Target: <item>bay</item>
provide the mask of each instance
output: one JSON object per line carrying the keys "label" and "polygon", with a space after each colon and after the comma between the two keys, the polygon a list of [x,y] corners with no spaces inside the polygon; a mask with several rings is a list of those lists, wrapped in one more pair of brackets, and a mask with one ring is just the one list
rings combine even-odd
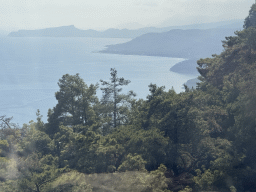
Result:
{"label": "bay", "polygon": [[[197,77],[194,75],[187,75],[171,72],[170,68],[177,63],[185,60],[181,58],[155,57],[149,56],[107,54],[97,53],[97,52],[104,49],[106,45],[124,43],[131,39],[109,38],[13,38],[0,38],[0,64],[1,68],[0,73],[0,115],[13,116],[13,122],[17,123],[21,126],[23,123],[27,123],[31,120],[36,120],[36,110],[40,110],[45,122],[47,118],[47,112],[49,108],[53,108],[56,104],[55,93],[58,89],[57,81],[65,74],[69,74],[74,75],[78,72],[87,85],[98,83],[100,79],[107,80],[110,78],[110,68],[115,68],[118,72],[118,76],[132,81],[128,86],[123,89],[124,93],[132,90],[137,94],[137,98],[141,98],[145,99],[149,93],[148,86],[151,82],[160,86],[165,86],[167,90],[173,87],[176,92],[183,91],[182,86],[187,80]],[[100,89],[97,94],[101,98]]]}

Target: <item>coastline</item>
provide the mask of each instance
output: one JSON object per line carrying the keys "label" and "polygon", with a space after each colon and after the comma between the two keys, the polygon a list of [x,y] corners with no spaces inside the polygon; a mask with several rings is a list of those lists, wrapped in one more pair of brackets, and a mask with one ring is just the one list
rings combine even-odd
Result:
{"label": "coastline", "polygon": [[[122,55],[132,55],[143,56],[158,57],[162,57],[175,58],[186,59],[182,61],[177,63],[169,69],[171,71],[179,74],[188,75],[200,75],[197,70],[196,68],[197,66],[197,60],[199,60],[199,58],[186,58],[174,57],[166,54],[156,54],[140,53],[136,52],[138,53],[130,52],[132,53],[117,51],[115,52],[111,51],[102,50],[97,52],[98,53],[113,54]],[[191,90],[192,86],[194,88],[196,88],[196,83],[200,82],[199,81],[197,77],[188,80],[185,82],[183,83],[186,84]]]}
{"label": "coastline", "polygon": [[[199,58],[195,58],[191,57],[191,58],[184,56],[186,57],[171,55],[173,54],[159,54],[155,53],[139,52],[132,52],[134,51],[129,52],[125,51],[126,52],[121,51],[105,50],[101,50],[99,51],[95,51],[95,53],[113,54],[122,55],[129,55],[133,56],[134,55],[141,56],[160,57],[174,58],[185,59],[182,61],[177,63],[173,66],[170,69],[170,71],[182,74],[194,75],[198,73],[196,69],[197,65],[197,60],[201,59]],[[185,69],[186,71],[183,70]]]}

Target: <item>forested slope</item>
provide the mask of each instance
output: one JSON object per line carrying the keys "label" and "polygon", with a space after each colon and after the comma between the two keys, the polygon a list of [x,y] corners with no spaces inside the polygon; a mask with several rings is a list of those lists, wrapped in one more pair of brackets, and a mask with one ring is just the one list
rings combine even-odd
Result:
{"label": "forested slope", "polygon": [[255,149],[256,141],[256,93],[255,89],[256,81],[256,29],[250,16],[255,13],[256,5],[254,4],[246,21],[243,30],[228,38],[223,42],[224,52],[211,58],[202,59],[198,61],[198,69],[201,81],[196,89],[185,88],[185,92],[179,93],[153,85],[149,85],[149,94],[146,100],[136,100],[133,91],[123,95],[121,88],[130,82],[118,77],[116,69],[111,69],[110,81],[101,80],[101,88],[104,98],[98,99],[95,92],[100,85],[88,85],[77,75],[64,75],[58,82],[60,89],[55,95],[58,103],[54,108],[49,110],[47,123],[42,122],[40,112],[36,122],[31,122],[19,129],[15,128],[9,119],[1,117],[0,145],[1,149],[0,186],[1,191],[89,191],[172,191],[176,192],[201,191],[256,191],[256,153]]}

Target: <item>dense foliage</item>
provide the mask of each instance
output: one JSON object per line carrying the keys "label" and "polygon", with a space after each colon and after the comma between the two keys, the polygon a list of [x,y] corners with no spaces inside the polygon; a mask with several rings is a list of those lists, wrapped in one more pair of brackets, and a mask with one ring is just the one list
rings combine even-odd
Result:
{"label": "dense foliage", "polygon": [[167,191],[182,192],[210,190],[215,191],[255,191],[256,187],[256,81],[256,29],[254,23],[255,3],[251,9],[249,17],[245,21],[245,30],[235,32],[235,36],[227,37],[223,43],[224,51],[219,55],[215,55],[211,58],[201,59],[197,62],[201,81],[194,90],[185,87],[185,92],[177,93],[173,90],[165,91],[164,87],[159,87],[153,84],[149,85],[149,94],[146,100],[134,99],[135,93],[122,94],[120,86],[127,85],[129,81],[117,77],[117,71],[112,68],[110,82],[101,80],[103,95],[103,99],[98,99],[96,91],[100,85],[93,85],[87,86],[78,74],[74,75],[65,74],[58,82],[60,89],[55,95],[58,102],[56,106],[48,111],[48,122],[44,123],[38,109],[36,122],[32,121],[20,128],[11,123],[11,119],[4,116],[0,117],[0,191],[44,192],[81,191],[131,191],[160,192]]}

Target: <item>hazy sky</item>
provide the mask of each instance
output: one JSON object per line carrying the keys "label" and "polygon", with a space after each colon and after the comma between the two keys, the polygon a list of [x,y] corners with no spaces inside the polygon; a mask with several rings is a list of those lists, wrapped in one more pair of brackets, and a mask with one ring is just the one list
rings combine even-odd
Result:
{"label": "hazy sky", "polygon": [[34,29],[50,27],[54,27],[68,25],[75,25],[77,28],[86,29],[129,28],[137,28],[147,26],[166,26],[199,23],[219,21],[235,19],[244,19],[247,15],[252,4],[255,3],[255,0],[1,0],[0,13],[0,29],[8,30],[27,29]]}

